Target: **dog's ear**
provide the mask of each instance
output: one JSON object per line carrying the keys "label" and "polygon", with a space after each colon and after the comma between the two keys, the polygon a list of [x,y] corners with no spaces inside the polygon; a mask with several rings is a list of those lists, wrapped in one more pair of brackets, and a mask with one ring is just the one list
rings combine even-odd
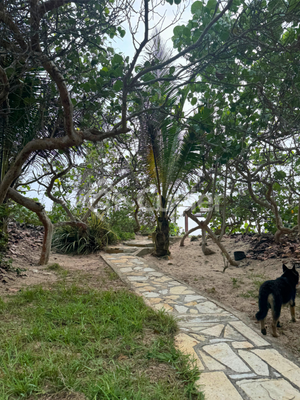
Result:
{"label": "dog's ear", "polygon": [[295,271],[296,269],[296,267],[294,263],[293,266],[292,270]]}
{"label": "dog's ear", "polygon": [[284,263],[282,266],[283,270],[283,272],[287,271],[288,269],[288,268]]}

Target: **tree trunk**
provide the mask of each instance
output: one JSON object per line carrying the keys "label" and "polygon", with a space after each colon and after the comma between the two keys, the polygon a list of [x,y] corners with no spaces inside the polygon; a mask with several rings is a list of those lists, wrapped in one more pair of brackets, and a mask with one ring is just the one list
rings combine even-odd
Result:
{"label": "tree trunk", "polygon": [[200,226],[197,226],[193,228],[189,230],[187,230],[189,231],[185,233],[180,242],[180,247],[183,247],[184,246],[184,242],[188,235],[189,235],[195,231],[201,228],[198,227]]}
{"label": "tree trunk", "polygon": [[208,222],[204,222],[206,223],[200,221],[189,211],[187,212],[186,212],[188,216],[198,224],[201,229],[206,230],[206,231],[211,237],[214,242],[215,242],[230,264],[234,266],[238,266],[239,265],[236,261],[232,260],[232,259],[228,253],[225,248],[214,233],[207,225]]}
{"label": "tree trunk", "polygon": [[140,207],[137,199],[135,198],[133,199],[136,205],[135,211],[134,212],[134,216],[136,224],[136,227],[134,229],[134,233],[138,233],[140,230],[140,224],[138,218],[138,214]]}
{"label": "tree trunk", "polygon": [[206,245],[206,233],[205,229],[202,228],[202,238],[201,243],[202,251],[205,256],[207,248]]}
{"label": "tree trunk", "polygon": [[41,265],[45,265],[48,263],[50,255],[52,239],[53,231],[53,226],[44,209],[42,212],[36,212],[38,217],[43,224],[44,228],[44,235],[43,239],[42,250],[39,263]]}
{"label": "tree trunk", "polygon": [[14,201],[32,211],[35,212],[42,223],[44,227],[44,235],[41,254],[39,264],[44,265],[48,263],[50,254],[52,238],[53,230],[53,226],[45,211],[43,206],[41,204],[34,201],[22,195],[15,190],[10,187],[8,191],[8,196]]}
{"label": "tree trunk", "polygon": [[153,233],[153,237],[155,248],[154,256],[160,257],[165,256],[170,254],[169,247],[169,222],[168,218],[164,217],[159,217],[158,220],[157,226],[155,232]]}

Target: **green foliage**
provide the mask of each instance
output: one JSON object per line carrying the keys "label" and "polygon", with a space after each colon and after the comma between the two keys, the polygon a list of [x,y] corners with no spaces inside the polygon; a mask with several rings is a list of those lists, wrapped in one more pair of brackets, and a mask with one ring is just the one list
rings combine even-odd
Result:
{"label": "green foliage", "polygon": [[170,236],[178,236],[180,234],[180,230],[179,226],[175,223],[174,222],[170,222],[169,224]]}
{"label": "green foliage", "polygon": [[99,218],[92,214],[92,215],[88,222],[88,229],[84,230],[83,228],[66,225],[57,228],[53,235],[52,246],[57,252],[66,253],[87,254],[101,250],[105,246],[116,241],[117,237],[111,230],[108,224],[105,220]]}
{"label": "green foliage", "polygon": [[[47,213],[49,218],[53,224],[64,221],[66,221],[68,218],[66,213],[62,207],[62,206],[56,203],[53,203],[53,205],[51,211]],[[75,215],[77,214],[73,212],[74,210],[71,209],[71,213],[72,212],[74,216]]]}
{"label": "green foliage", "polygon": [[[42,224],[36,214],[32,211],[17,203],[14,202],[9,205],[10,211],[10,216],[12,220],[20,224],[33,225],[38,226],[42,225]],[[39,202],[39,199],[35,198],[33,198],[34,201]]]}
{"label": "green foliage", "polygon": [[[0,355],[1,373],[0,398],[13,400],[43,395],[51,397],[57,393],[81,393],[88,399],[177,400],[189,399],[200,400],[204,398],[196,389],[194,384],[199,377],[199,369],[191,367],[189,358],[175,349],[173,336],[177,329],[176,322],[173,317],[163,312],[157,312],[146,306],[141,298],[127,291],[96,291],[89,289],[60,284],[51,286],[51,290],[45,290],[40,287],[28,288],[5,302],[0,301],[1,326],[0,345],[2,350]],[[149,379],[149,369],[157,375],[153,381]],[[162,363],[167,373],[161,375],[161,368],[157,369]]]}
{"label": "green foliage", "polygon": [[136,227],[136,223],[133,216],[134,211],[132,207],[126,206],[128,207],[122,207],[118,210],[115,210],[109,213],[109,222],[112,230],[119,239],[123,240],[127,240],[134,239],[135,235],[134,231]]}

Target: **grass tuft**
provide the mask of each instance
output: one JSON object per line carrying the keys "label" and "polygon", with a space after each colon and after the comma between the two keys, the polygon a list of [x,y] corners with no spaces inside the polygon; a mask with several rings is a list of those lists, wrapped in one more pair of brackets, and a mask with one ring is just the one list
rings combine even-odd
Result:
{"label": "grass tuft", "polygon": [[53,263],[53,264],[48,265],[46,269],[51,271],[54,272],[55,272],[63,277],[66,277],[68,275],[68,271],[61,266],[57,263]]}

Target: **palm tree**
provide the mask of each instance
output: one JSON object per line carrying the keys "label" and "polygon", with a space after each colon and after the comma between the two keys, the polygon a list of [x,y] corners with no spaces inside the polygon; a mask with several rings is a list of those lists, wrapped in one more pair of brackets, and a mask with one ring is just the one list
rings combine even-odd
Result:
{"label": "palm tree", "polygon": [[[153,237],[155,245],[155,255],[160,256],[169,255],[169,222],[172,214],[176,208],[175,199],[181,189],[186,191],[189,178],[194,174],[201,164],[201,147],[196,135],[192,130],[183,130],[181,124],[182,112],[189,88],[180,89],[181,97],[169,94],[174,89],[167,78],[165,82],[155,82],[152,86],[152,92],[140,96],[144,111],[150,110],[140,116],[140,148],[145,168],[158,195],[158,206],[156,210],[150,195],[148,199],[155,213],[157,224]],[[152,41],[152,46],[148,47],[147,61],[154,65],[162,62],[170,57],[170,52],[157,34]],[[155,70],[151,79],[166,77],[170,74],[170,65],[167,70]]]}
{"label": "palm tree", "polygon": [[157,224],[153,237],[155,245],[155,255],[160,256],[169,255],[169,224],[170,218],[176,207],[175,198],[180,189],[187,190],[187,184],[190,177],[195,173],[201,162],[201,148],[196,136],[192,131],[188,131],[182,132],[179,123],[172,118],[167,117],[159,121],[155,121],[148,116],[146,126],[147,147],[145,147],[147,171],[151,178],[157,192],[159,200],[158,210],[153,207],[155,212]]}

